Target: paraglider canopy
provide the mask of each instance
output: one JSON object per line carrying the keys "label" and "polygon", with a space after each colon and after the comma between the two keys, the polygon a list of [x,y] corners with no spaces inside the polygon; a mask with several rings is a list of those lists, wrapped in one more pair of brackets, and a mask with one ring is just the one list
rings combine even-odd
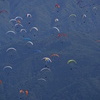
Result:
{"label": "paraglider canopy", "polygon": [[0,80],[0,84],[2,84],[2,80]]}
{"label": "paraglider canopy", "polygon": [[72,63],[78,64],[77,63],[74,59],[71,59],[67,61],[67,64]]}
{"label": "paraglider canopy", "polygon": [[55,5],[56,8],[60,8],[60,5],[58,4]]}

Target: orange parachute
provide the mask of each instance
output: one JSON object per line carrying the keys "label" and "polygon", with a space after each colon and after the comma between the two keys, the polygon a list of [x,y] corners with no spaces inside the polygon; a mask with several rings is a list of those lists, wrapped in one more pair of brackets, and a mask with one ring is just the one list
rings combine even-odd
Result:
{"label": "orange parachute", "polygon": [[55,56],[59,57],[59,55],[57,54],[52,54],[51,57]]}
{"label": "orange parachute", "polygon": [[25,92],[26,96],[28,96],[28,92],[29,93],[27,89]]}
{"label": "orange parachute", "polygon": [[24,90],[21,89],[19,92],[20,93],[24,93]]}
{"label": "orange parachute", "polygon": [[20,20],[16,20],[17,23],[20,24],[21,24],[21,21]]}

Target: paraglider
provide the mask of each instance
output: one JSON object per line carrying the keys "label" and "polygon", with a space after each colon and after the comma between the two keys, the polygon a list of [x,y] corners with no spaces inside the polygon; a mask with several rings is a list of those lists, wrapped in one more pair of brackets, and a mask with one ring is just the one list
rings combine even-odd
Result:
{"label": "paraglider", "polygon": [[71,59],[67,61],[67,64],[72,63],[78,64],[77,63],[74,59]]}
{"label": "paraglider", "polygon": [[51,57],[55,56],[58,57],[60,56],[57,54],[52,54]]}
{"label": "paraglider", "polygon": [[93,10],[97,10],[97,7],[93,7]]}
{"label": "paraglider", "polygon": [[0,10],[0,13],[7,12],[5,13],[9,13],[5,10]]}
{"label": "paraglider", "polygon": [[26,29],[21,29],[20,32],[24,32],[22,31],[27,32]]}
{"label": "paraglider", "polygon": [[2,69],[5,70],[7,68],[12,69],[12,67],[10,66],[6,66]]}
{"label": "paraglider", "polygon": [[37,27],[33,27],[29,30],[32,31],[34,28],[37,32],[38,30],[38,28]]}
{"label": "paraglider", "polygon": [[82,18],[88,17],[86,15],[86,14],[83,14]]}
{"label": "paraglider", "polygon": [[19,16],[18,16],[14,18],[16,19],[15,20],[19,19],[23,20],[23,18]]}
{"label": "paraglider", "polygon": [[25,40],[31,41],[31,39],[29,38],[22,38]]}
{"label": "paraglider", "polygon": [[14,31],[7,31],[6,34],[11,33],[16,34]]}
{"label": "paraglider", "polygon": [[55,27],[52,28],[56,29],[59,33],[60,32],[59,28]]}
{"label": "paraglider", "polygon": [[68,16],[71,17],[73,17],[71,16],[76,17],[76,14],[72,14]]}
{"label": "paraglider", "polygon": [[17,51],[15,48],[11,47],[7,49],[6,52],[7,52],[11,50]]}
{"label": "paraglider", "polygon": [[19,92],[20,94],[25,92],[24,91],[24,90],[21,89]]}
{"label": "paraglider", "polygon": [[40,70],[41,72],[46,70],[47,71],[51,71],[51,69],[46,67],[45,67]]}
{"label": "paraglider", "polygon": [[68,34],[60,33],[56,36],[61,37],[66,37],[67,35]]}
{"label": "paraglider", "polygon": [[28,90],[25,90],[26,97],[27,96],[28,96],[29,93]]}
{"label": "paraglider", "polygon": [[57,18],[56,17],[55,22],[58,22],[60,20]]}
{"label": "paraglider", "polygon": [[19,26],[23,27],[23,25],[18,23],[16,24],[15,25],[15,26]]}
{"label": "paraglider", "polygon": [[40,81],[42,81],[46,82],[46,79],[42,78],[37,79]]}
{"label": "paraglider", "polygon": [[29,44],[33,45],[33,42],[29,41],[25,44]]}
{"label": "paraglider", "polygon": [[32,17],[32,15],[31,14],[27,14],[27,17]]}
{"label": "paraglider", "polygon": [[44,58],[41,60],[45,60],[47,62],[52,62],[50,58],[46,57],[42,57]]}
{"label": "paraglider", "polygon": [[56,9],[57,8],[60,8],[60,5],[59,4],[55,4]]}
{"label": "paraglider", "polygon": [[16,19],[10,19],[9,22],[16,21]]}
{"label": "paraglider", "polygon": [[17,23],[20,24],[21,24],[21,21],[20,20],[16,20]]}
{"label": "paraglider", "polygon": [[2,84],[2,80],[0,80],[0,86]]}

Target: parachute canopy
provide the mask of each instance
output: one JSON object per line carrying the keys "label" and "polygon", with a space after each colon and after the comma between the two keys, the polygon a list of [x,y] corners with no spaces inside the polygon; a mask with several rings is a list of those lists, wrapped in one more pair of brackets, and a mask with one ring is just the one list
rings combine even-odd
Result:
{"label": "parachute canopy", "polygon": [[75,60],[71,59],[67,61],[67,64],[72,63],[77,63]]}
{"label": "parachute canopy", "polygon": [[56,36],[61,37],[66,37],[67,35],[68,34],[60,33]]}
{"label": "parachute canopy", "polygon": [[38,30],[38,28],[37,27],[33,27],[29,30],[32,31],[34,28],[37,32]]}
{"label": "parachute canopy", "polygon": [[8,13],[7,10],[0,10],[0,14],[1,13],[5,12]]}
{"label": "parachute canopy", "polygon": [[23,20],[23,18],[19,16],[18,16],[14,18],[16,19],[15,20],[19,19]]}
{"label": "parachute canopy", "polygon": [[72,14],[68,16],[71,17],[73,17],[71,16],[76,17],[76,14]]}
{"label": "parachute canopy", "polygon": [[59,28],[55,27],[52,28],[56,29],[59,33],[60,32]]}
{"label": "parachute canopy", "polygon": [[60,5],[59,4],[55,4],[56,9],[57,8],[60,8]]}
{"label": "parachute canopy", "polygon": [[40,81],[42,81],[46,82],[46,79],[42,78],[37,79]]}
{"label": "parachute canopy", "polygon": [[20,32],[24,32],[22,31],[27,32],[26,29],[21,29]]}
{"label": "parachute canopy", "polygon": [[30,14],[25,15],[28,17],[32,17],[32,15]]}
{"label": "parachute canopy", "polygon": [[25,44],[29,44],[33,45],[33,42],[29,41]]}
{"label": "parachute canopy", "polygon": [[13,31],[7,31],[6,34],[12,33],[15,34],[17,34]]}
{"label": "parachute canopy", "polygon": [[58,57],[60,56],[57,54],[52,54],[51,57],[55,56]]}
{"label": "parachute canopy", "polygon": [[50,58],[47,57],[43,57],[43,61],[44,60],[47,62],[52,62]]}
{"label": "parachute canopy", "polygon": [[7,49],[6,52],[7,52],[11,50],[17,51],[15,48],[11,47]]}
{"label": "parachute canopy", "polygon": [[46,67],[45,67],[40,70],[41,72],[44,71],[51,71],[51,69]]}
{"label": "parachute canopy", "polygon": [[7,68],[12,69],[12,67],[10,66],[6,66],[2,69],[5,70]]}

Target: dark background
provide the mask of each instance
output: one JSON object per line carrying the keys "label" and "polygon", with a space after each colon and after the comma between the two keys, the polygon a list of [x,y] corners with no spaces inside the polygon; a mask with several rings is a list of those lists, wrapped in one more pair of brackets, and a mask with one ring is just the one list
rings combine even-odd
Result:
{"label": "dark background", "polygon": [[[2,80],[2,84],[0,84],[0,100],[100,100],[100,40],[100,24],[100,0],[0,0],[0,11],[5,10],[8,12],[1,12],[0,15],[0,80]],[[20,21],[23,26],[23,28],[27,30],[28,33],[20,32],[21,26],[15,27],[13,22],[9,22],[9,20],[16,17],[16,16],[20,16],[24,19]],[[45,61],[41,60],[43,57],[49,57],[56,52],[61,57],[51,57],[52,62],[45,65]],[[60,29],[60,33],[64,33],[68,36],[58,37],[59,32],[52,27],[57,27]],[[19,93],[19,89],[28,90],[29,92],[28,96]],[[75,59],[77,62],[77,64],[71,63],[72,64],[67,64],[68,59]],[[49,67],[51,70],[51,72],[45,71],[41,72],[40,70],[45,67]],[[6,52],[9,47],[14,47],[18,51],[14,51]],[[40,31],[32,30],[32,32],[28,31],[35,25]],[[28,40],[25,38],[29,38],[33,42],[33,46],[29,44],[26,44]],[[6,34],[6,32],[12,30],[16,32],[16,35],[12,34]],[[8,68],[3,71],[3,67],[8,65],[12,66],[12,70]],[[27,18],[25,14],[30,13],[32,16],[32,18]],[[43,78],[47,81],[39,81],[38,78]],[[55,7],[56,3],[60,5],[60,9]],[[72,14],[76,14],[76,17],[72,16],[70,17],[68,16]],[[54,22],[57,17],[59,20],[58,22]],[[86,13],[86,17],[82,16]]]}

